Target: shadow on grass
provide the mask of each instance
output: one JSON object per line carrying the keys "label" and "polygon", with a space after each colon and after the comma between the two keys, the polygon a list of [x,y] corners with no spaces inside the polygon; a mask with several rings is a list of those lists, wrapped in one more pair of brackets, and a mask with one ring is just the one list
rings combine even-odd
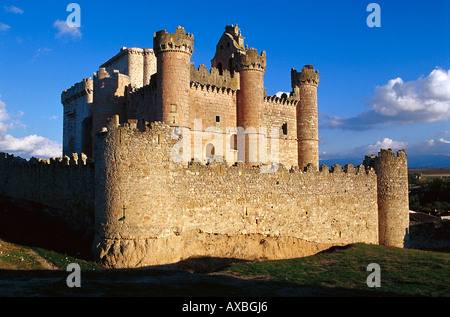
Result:
{"label": "shadow on grass", "polygon": [[40,270],[20,271],[0,270],[0,296],[17,297],[37,296],[74,297],[80,296],[85,297],[256,297],[260,298],[275,297],[391,297],[400,295],[384,292],[380,289],[355,290],[338,287],[317,287],[309,285],[302,285],[264,280],[241,278],[234,276],[215,274],[215,275],[191,273],[185,271],[155,267],[140,269],[124,269],[89,271],[82,271],[80,275],[81,287],[68,288],[66,281],[71,273],[63,270],[58,271]]}
{"label": "shadow on grass", "polygon": [[[16,297],[41,296],[50,296],[71,297],[75,296],[92,297],[112,296],[129,297],[230,297],[302,297],[321,296],[344,297],[386,297],[399,295],[385,292],[381,289],[358,290],[341,287],[318,287],[314,285],[304,285],[274,281],[267,278],[252,278],[234,275],[225,270],[233,263],[242,262],[243,260],[228,258],[201,257],[188,259],[173,264],[133,269],[117,269],[83,270],[81,274],[81,288],[71,288],[67,286],[66,280],[70,273],[63,270],[0,270],[0,296]],[[92,239],[86,233],[73,230],[63,221],[55,217],[51,217],[42,210],[42,206],[20,206],[12,200],[0,198],[0,238],[8,242],[33,247],[38,247],[73,256],[79,259],[91,260],[90,248]],[[335,247],[324,252],[335,252],[348,247]]]}
{"label": "shadow on grass", "polygon": [[87,260],[93,260],[90,251],[93,236],[85,230],[74,230],[64,221],[45,212],[45,206],[33,203],[21,201],[17,201],[7,197],[0,197],[0,239],[12,243],[32,247],[38,247],[73,256]]}

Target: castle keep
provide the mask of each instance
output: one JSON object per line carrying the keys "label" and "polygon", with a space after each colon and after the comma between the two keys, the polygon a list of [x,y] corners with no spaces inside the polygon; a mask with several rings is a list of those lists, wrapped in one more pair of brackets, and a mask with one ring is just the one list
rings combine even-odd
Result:
{"label": "castle keep", "polygon": [[228,25],[219,40],[209,71],[205,65],[195,66],[190,60],[194,51],[194,37],[179,26],[173,34],[162,30],[153,35],[153,49],[125,48],[102,65],[92,78],[86,78],[61,94],[64,113],[63,157],[49,160],[37,159],[26,160],[3,153],[0,157],[0,195],[41,203],[77,228],[84,228],[93,232],[92,250],[97,259],[112,267],[132,267],[175,262],[193,256],[233,257],[247,259],[278,259],[310,255],[332,246],[360,242],[403,247],[409,226],[408,203],[407,159],[404,151],[381,150],[378,156],[370,155],[358,166],[319,166],[318,111],[317,91],[320,73],[308,64],[299,71],[291,69],[291,93],[280,96],[267,96],[264,86],[264,75],[266,68],[266,53],[246,46],[238,26]]}
{"label": "castle keep", "polygon": [[[309,64],[300,71],[291,70],[292,92],[287,96],[267,96],[264,86],[264,75],[266,67],[266,53],[244,46],[244,39],[238,26],[227,26],[217,45],[215,55],[212,59],[210,72],[204,64],[196,67],[190,60],[194,50],[194,35],[186,34],[184,28],[178,27],[174,33],[159,31],[153,35],[153,49],[124,48],[115,56],[103,64],[92,78],[85,79],[63,92],[64,120],[63,155],[74,153],[85,153],[89,156],[94,156],[95,134],[107,125],[107,119],[117,114],[121,125],[130,119],[137,120],[137,127],[142,130],[151,122],[159,121],[172,127],[181,127],[190,132],[192,143],[190,157],[205,163],[211,156],[222,156],[229,162],[242,161],[252,165],[271,162],[272,139],[276,138],[278,162],[288,167],[297,166],[303,167],[310,163],[318,169],[317,87],[319,83],[319,74]],[[200,139],[199,149],[194,150],[193,139]],[[238,151],[238,144],[242,142],[242,151]]]}

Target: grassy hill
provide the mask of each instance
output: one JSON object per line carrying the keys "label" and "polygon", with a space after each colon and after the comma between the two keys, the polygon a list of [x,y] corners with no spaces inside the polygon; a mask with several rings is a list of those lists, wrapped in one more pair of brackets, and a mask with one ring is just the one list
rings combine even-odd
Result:
{"label": "grassy hill", "polygon": [[[138,269],[116,270],[102,268],[100,265],[41,248],[23,246],[0,240],[0,296],[156,296],[160,297],[209,296],[275,296],[280,297],[303,296],[409,296],[446,297],[450,296],[450,274],[449,270],[450,254],[446,253],[395,248],[373,245],[357,244],[331,249],[309,257],[286,260],[252,262],[229,259],[194,258],[172,265]],[[69,263],[78,263],[82,269],[80,288],[69,288],[66,283],[67,276],[71,273],[65,269]],[[381,288],[368,288],[366,281],[369,274],[366,267],[371,263],[378,263],[381,269]]]}

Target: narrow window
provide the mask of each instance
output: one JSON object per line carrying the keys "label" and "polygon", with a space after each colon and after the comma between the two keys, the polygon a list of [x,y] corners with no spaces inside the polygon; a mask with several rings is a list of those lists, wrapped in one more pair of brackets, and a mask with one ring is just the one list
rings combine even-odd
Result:
{"label": "narrow window", "polygon": [[175,104],[171,104],[171,113],[176,113],[177,111],[177,105]]}
{"label": "narrow window", "polygon": [[220,116],[216,116],[216,123],[220,123]]}
{"label": "narrow window", "polygon": [[282,131],[283,135],[287,135],[287,123],[284,123],[282,126]]}
{"label": "narrow window", "polygon": [[217,67],[219,71],[219,75],[223,75],[223,66],[221,62],[219,62],[217,66]]}
{"label": "narrow window", "polygon": [[173,124],[176,124],[176,118],[177,117],[173,116]]}

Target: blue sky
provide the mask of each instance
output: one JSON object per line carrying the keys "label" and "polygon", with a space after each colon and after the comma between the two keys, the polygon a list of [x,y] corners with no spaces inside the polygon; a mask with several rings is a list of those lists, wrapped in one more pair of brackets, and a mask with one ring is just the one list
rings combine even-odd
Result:
{"label": "blue sky", "polygon": [[281,91],[290,91],[290,68],[300,69],[307,64],[312,64],[321,73],[318,91],[320,126],[320,150],[322,159],[344,157],[363,157],[367,154],[376,154],[380,147],[406,148],[408,155],[433,154],[450,155],[450,0],[416,1],[412,0],[376,1],[381,9],[381,27],[368,27],[366,20],[370,12],[365,11],[370,1],[357,0],[351,1],[245,1],[241,2],[183,1],[74,1],[81,7],[81,27],[68,30],[59,28],[70,13],[65,10],[70,1],[0,1],[0,150],[19,154],[23,156],[58,156],[62,142],[63,110],[60,101],[60,92],[97,71],[99,65],[117,53],[121,47],[152,47],[153,32],[165,29],[172,33],[179,24],[195,36],[193,61],[196,66],[204,64],[209,68],[217,43],[227,24],[238,24],[248,46],[267,51],[267,65],[265,83],[267,94],[273,95]]}

